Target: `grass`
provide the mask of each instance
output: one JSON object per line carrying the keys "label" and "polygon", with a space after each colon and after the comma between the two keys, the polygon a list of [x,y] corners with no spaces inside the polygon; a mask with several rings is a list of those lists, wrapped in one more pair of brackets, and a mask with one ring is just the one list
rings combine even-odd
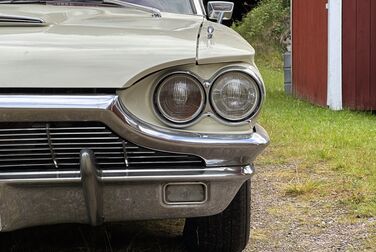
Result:
{"label": "grass", "polygon": [[320,184],[318,181],[314,181],[310,179],[309,180],[302,182],[296,182],[288,184],[285,188],[285,191],[286,195],[295,196],[304,195],[316,192],[317,191],[320,189]]}
{"label": "grass", "polygon": [[293,165],[297,171],[292,180],[285,188],[285,194],[296,196],[309,194],[333,198],[351,209],[354,214],[361,217],[376,217],[376,116],[365,112],[339,111],[332,111],[326,108],[318,107],[297,99],[285,95],[283,88],[283,74],[282,70],[265,67],[260,67],[267,89],[267,98],[260,121],[270,134],[272,144],[258,162],[264,164]]}

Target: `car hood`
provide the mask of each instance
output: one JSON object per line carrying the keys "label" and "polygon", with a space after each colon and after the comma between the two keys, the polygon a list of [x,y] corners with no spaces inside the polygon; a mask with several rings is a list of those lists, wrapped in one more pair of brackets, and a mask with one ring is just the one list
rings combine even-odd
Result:
{"label": "car hood", "polygon": [[67,88],[85,87],[96,88],[121,88],[129,85],[146,75],[164,68],[184,64],[193,64],[197,62],[197,39],[204,18],[199,16],[162,13],[162,18],[153,18],[150,13],[126,8],[108,7],[78,7],[31,5],[2,5],[0,7],[0,17],[15,17],[19,16],[31,19],[40,19],[46,22],[46,25],[36,24],[0,23],[0,87],[15,87],[36,88],[40,87]]}

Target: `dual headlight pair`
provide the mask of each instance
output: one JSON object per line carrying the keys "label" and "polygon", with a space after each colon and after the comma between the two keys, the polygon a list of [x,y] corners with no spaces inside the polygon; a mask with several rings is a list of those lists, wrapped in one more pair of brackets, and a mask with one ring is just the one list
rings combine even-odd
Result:
{"label": "dual headlight pair", "polygon": [[[216,77],[207,88],[194,76],[186,73],[174,73],[164,78],[157,86],[154,92],[153,97],[154,109],[161,119],[177,126],[187,125],[193,122],[206,112],[210,113],[213,112],[219,118],[230,123],[240,123],[249,120],[257,111],[261,104],[262,96],[261,85],[251,76],[245,72],[241,71],[228,71]],[[207,100],[209,100],[211,111],[207,111]]]}

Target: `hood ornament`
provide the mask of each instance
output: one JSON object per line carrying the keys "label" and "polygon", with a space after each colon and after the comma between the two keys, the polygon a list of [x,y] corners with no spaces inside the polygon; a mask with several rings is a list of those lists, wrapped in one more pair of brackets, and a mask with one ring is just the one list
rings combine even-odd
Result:
{"label": "hood ornament", "polygon": [[208,36],[208,38],[209,40],[213,38],[214,32],[215,30],[213,26],[208,26],[207,30]]}

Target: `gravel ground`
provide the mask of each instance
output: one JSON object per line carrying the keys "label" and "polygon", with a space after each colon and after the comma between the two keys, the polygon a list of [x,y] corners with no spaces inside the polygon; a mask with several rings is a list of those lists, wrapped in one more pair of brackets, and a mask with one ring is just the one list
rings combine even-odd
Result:
{"label": "gravel ground", "polygon": [[376,219],[359,219],[352,217],[347,211],[340,207],[340,203],[329,199],[319,198],[315,198],[310,200],[306,198],[286,196],[284,192],[281,188],[288,182],[283,176],[278,176],[281,170],[291,169],[293,168],[284,166],[276,167],[268,166],[270,167],[259,167],[258,172],[253,179],[252,190],[253,191],[251,219],[251,239],[246,251],[368,251],[376,251],[376,243],[374,247],[371,247],[367,240],[376,235]]}
{"label": "gravel ground", "polygon": [[[281,166],[260,167],[252,182],[252,226],[250,243],[245,251],[372,251],[376,250],[367,240],[372,236],[376,236],[376,219],[350,218],[348,213],[340,207],[337,202],[324,199],[309,200],[298,197],[285,196],[281,186],[287,182],[283,176],[278,176],[278,172],[292,168]],[[185,251],[181,241],[181,234],[183,226],[183,220],[170,220],[166,221],[132,222],[120,224],[113,224],[95,229],[85,225],[61,225],[45,227],[32,228],[9,233],[0,234],[0,251],[34,251],[38,252],[45,251],[57,251],[61,252],[74,251],[166,251]]]}

